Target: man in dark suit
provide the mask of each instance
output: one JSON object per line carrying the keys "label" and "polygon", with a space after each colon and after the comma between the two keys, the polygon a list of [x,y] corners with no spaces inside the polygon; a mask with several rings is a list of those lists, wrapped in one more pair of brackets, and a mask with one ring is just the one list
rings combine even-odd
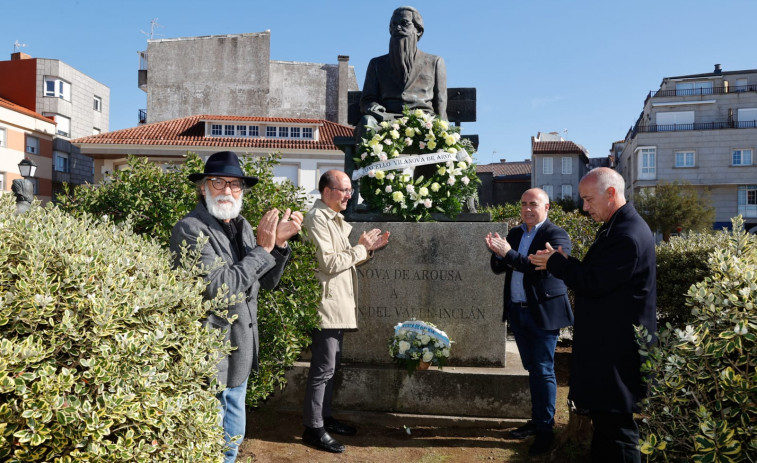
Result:
{"label": "man in dark suit", "polygon": [[564,282],[543,270],[537,271],[534,265],[528,260],[528,256],[545,247],[546,243],[557,243],[569,252],[571,245],[570,238],[565,231],[548,220],[549,198],[545,191],[538,188],[526,190],[521,199],[521,217],[523,224],[512,229],[504,240],[496,233],[487,235],[486,244],[492,252],[491,267],[496,274],[505,273],[503,321],[509,321],[524,367],[529,373],[529,380],[532,408],[531,420],[523,426],[510,432],[511,437],[522,439],[535,435],[535,439],[529,450],[529,454],[536,455],[549,451],[554,439],[553,428],[557,385],[554,367],[554,355],[560,328],[572,324],[573,316]]}
{"label": "man in dark suit", "polygon": [[579,193],[584,202],[583,208],[596,222],[604,222],[582,262],[568,256],[557,246],[547,244],[545,250],[528,257],[539,268],[545,268],[575,291],[575,323],[569,398],[578,409],[588,411],[594,426],[591,454],[593,462],[640,462],[641,457],[638,445],[639,433],[632,413],[639,411],[638,402],[646,395],[647,389],[641,371],[641,359],[635,337],[634,325],[643,325],[653,334],[656,330],[656,272],[655,241],[650,229],[631,204],[627,204],[624,196],[625,182],[618,173],[608,168],[597,168],[586,174],[579,184]]}
{"label": "man in dark suit", "polygon": [[[279,211],[274,208],[267,212],[258,224],[256,237],[249,222],[240,215],[244,191],[257,183],[258,178],[245,176],[236,154],[230,150],[212,154],[206,162],[204,172],[189,174],[189,180],[196,183],[199,202],[195,209],[179,221],[172,230],[170,245],[179,266],[182,247],[197,248],[200,235],[208,238],[201,248],[200,264],[210,271],[203,277],[207,282],[205,297],[212,300],[225,286],[229,296],[242,293],[246,296],[228,307],[228,317],[237,316],[233,323],[214,314],[209,314],[203,322],[208,328],[222,330],[235,349],[226,357],[219,359],[217,381],[224,386],[218,394],[221,420],[228,446],[223,462],[231,463],[235,461],[241,439],[233,440],[239,436],[244,437],[246,420],[245,399],[249,374],[258,369],[257,297],[259,288],[272,289],[278,284],[291,253],[286,241],[299,232],[303,218],[300,212],[291,213],[288,208],[279,220]],[[222,265],[217,265],[217,259],[222,260]]]}

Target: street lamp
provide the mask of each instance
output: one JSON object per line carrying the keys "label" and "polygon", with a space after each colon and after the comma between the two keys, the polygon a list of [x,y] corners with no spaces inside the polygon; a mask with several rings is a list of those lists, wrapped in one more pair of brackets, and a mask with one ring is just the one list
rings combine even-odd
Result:
{"label": "street lamp", "polygon": [[33,192],[34,188],[32,182],[28,179],[31,177],[35,177],[37,166],[32,160],[25,158],[18,164],[20,175],[24,178],[20,179],[14,179],[12,183],[12,189],[16,197],[16,213],[18,214],[26,212],[30,208],[33,198]]}

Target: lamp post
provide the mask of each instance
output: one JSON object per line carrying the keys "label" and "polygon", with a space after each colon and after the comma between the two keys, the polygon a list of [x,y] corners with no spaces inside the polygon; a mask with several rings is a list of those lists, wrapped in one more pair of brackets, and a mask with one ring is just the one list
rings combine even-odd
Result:
{"label": "lamp post", "polygon": [[33,183],[28,179],[35,176],[36,172],[37,166],[33,161],[25,157],[18,165],[20,174],[24,178],[20,179],[14,179],[12,183],[12,190],[16,197],[16,213],[19,214],[28,211],[31,205],[33,198]]}

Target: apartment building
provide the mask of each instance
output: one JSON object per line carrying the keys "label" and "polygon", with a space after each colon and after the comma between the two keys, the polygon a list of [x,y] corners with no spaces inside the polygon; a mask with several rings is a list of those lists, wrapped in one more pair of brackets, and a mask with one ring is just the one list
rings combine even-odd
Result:
{"label": "apartment building", "polygon": [[686,181],[701,190],[707,189],[716,211],[715,228],[730,227],[731,218],[741,213],[747,229],[757,233],[757,164],[754,159],[757,148],[757,70],[725,71],[716,63],[713,72],[663,78],[659,89],[651,91],[646,97],[641,114],[622,142],[613,143],[613,148],[620,152],[617,161],[617,169],[626,181],[626,196],[632,199],[642,188],[652,188],[660,181]]}
{"label": "apartment building", "polygon": [[0,193],[10,192],[13,180],[21,178],[18,165],[24,158],[28,158],[38,166],[35,178],[30,179],[34,185],[37,198],[44,202],[49,201],[52,197],[52,173],[53,139],[56,129],[56,123],[51,119],[7,100],[0,98]]}
{"label": "apartment building", "polygon": [[138,87],[147,93],[147,109],[140,110],[139,123],[150,123],[202,114],[226,114],[230,115],[327,120],[347,125],[348,92],[358,90],[354,67],[349,65],[349,56],[337,56],[338,64],[326,64],[270,60],[270,30],[258,33],[251,33],[148,40],[146,51],[141,52],[138,74]]}
{"label": "apartment building", "polygon": [[282,158],[274,170],[275,180],[288,179],[307,193],[311,199],[319,197],[318,180],[323,172],[330,169],[344,170],[344,154],[334,143],[334,137],[352,136],[352,127],[325,120],[218,115],[195,115],[76,139],[72,141],[86,155],[95,159],[95,182],[101,182],[109,173],[126,167],[128,155],[145,156],[152,162],[163,164],[181,163],[188,151],[206,157],[217,151],[232,150],[241,155],[264,156],[274,152],[280,153]]}
{"label": "apartment building", "polygon": [[578,183],[589,168],[588,152],[583,146],[564,139],[557,132],[538,132],[536,137],[532,137],[531,142],[532,147],[531,158],[532,165],[531,180],[531,187],[543,188],[552,200],[572,198],[575,202],[579,202]]}
{"label": "apartment building", "polygon": [[[93,181],[93,160],[81,154],[77,147],[70,143],[71,139],[99,133],[107,132],[109,127],[109,101],[110,91],[108,87],[60,60],[52,59],[34,58],[27,54],[18,52],[12,54],[10,61],[0,61],[0,97],[31,111],[53,119],[56,127],[53,140],[52,167],[52,195],[61,190],[63,183],[79,184]],[[36,154],[33,146],[26,146],[27,154]]]}

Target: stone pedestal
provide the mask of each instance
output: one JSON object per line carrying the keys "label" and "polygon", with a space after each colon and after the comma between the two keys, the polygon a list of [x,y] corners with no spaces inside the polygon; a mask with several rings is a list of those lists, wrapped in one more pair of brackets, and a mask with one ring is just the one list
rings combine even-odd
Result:
{"label": "stone pedestal", "polygon": [[[490,254],[483,239],[489,231],[507,234],[503,224],[486,222],[446,222],[418,223],[373,221],[369,222],[351,222],[353,229],[350,239],[354,245],[363,231],[373,228],[391,231],[390,243],[365,264],[358,267],[359,288],[358,331],[345,333],[342,356],[343,366],[336,374],[333,405],[337,412],[381,412],[446,417],[454,421],[460,417],[521,420],[530,417],[530,399],[527,373],[522,367],[514,342],[506,342],[506,324],[502,322],[503,275],[494,275],[490,269]],[[409,376],[404,368],[398,368],[389,355],[388,344],[394,325],[413,318],[433,323],[453,340],[449,362],[442,370],[432,367]],[[287,374],[287,385],[284,391],[275,393],[267,405],[295,411],[301,410],[308,370],[308,362],[299,362]]]}

